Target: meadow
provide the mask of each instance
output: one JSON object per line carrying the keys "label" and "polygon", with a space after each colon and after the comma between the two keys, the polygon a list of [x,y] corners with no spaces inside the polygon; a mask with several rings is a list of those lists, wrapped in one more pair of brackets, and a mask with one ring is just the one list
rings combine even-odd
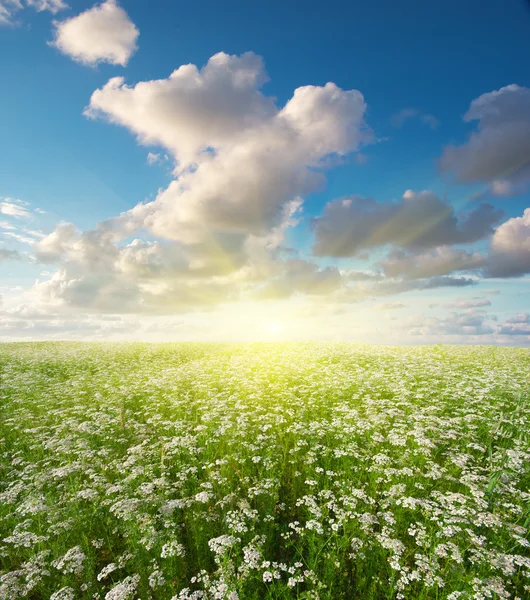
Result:
{"label": "meadow", "polygon": [[93,600],[282,599],[440,600],[529,599],[530,593],[530,351],[510,348],[440,346],[403,348],[342,344],[125,344],[25,343],[0,345],[0,599]]}

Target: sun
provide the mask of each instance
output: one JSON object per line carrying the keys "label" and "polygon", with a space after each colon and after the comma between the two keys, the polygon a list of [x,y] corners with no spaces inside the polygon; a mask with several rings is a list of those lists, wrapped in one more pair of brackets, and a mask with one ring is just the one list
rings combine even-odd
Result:
{"label": "sun", "polygon": [[279,321],[275,320],[265,320],[262,324],[262,328],[265,333],[271,337],[278,337],[284,332],[285,328]]}

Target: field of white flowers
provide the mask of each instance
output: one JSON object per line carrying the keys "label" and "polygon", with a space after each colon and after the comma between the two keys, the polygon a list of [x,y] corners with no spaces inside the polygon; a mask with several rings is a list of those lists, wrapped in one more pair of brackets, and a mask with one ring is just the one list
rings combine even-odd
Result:
{"label": "field of white flowers", "polygon": [[441,347],[392,348],[344,344],[164,345],[53,343],[0,344],[0,599],[100,600],[271,599],[429,599],[466,600],[530,598],[530,351],[517,349],[478,347]]}

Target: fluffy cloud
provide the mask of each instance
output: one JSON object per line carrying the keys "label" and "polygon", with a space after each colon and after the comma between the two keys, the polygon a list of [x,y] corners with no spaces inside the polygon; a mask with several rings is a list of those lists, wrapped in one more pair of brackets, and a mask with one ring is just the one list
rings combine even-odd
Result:
{"label": "fluffy cloud", "polygon": [[[153,199],[98,225],[93,231],[78,232],[73,224],[61,223],[54,232],[34,244],[35,258],[42,263],[58,263],[58,269],[49,280],[37,282],[34,291],[39,299],[58,307],[113,313],[162,314],[212,309],[215,305],[247,299],[284,299],[303,295],[340,304],[368,298],[443,287],[464,287],[476,284],[477,278],[468,274],[485,267],[485,256],[452,246],[473,243],[494,234],[492,248],[497,248],[504,226],[493,229],[503,214],[487,203],[461,214],[431,192],[406,192],[399,201],[383,203],[355,197],[328,203],[320,217],[312,220],[316,256],[363,256],[373,248],[392,246],[386,258],[375,265],[380,271],[342,271],[288,252],[284,244],[288,229],[297,223],[305,195],[319,189],[325,182],[324,170],[336,157],[353,152],[374,139],[364,120],[366,106],[361,92],[341,89],[334,84],[300,87],[282,108],[260,90],[268,78],[261,58],[249,52],[238,57],[221,53],[213,56],[201,70],[192,64],[180,67],[167,78],[128,86],[122,78],[114,78],[93,94],[85,114],[128,128],[141,143],[161,148],[175,160],[174,180]],[[151,163],[162,154],[151,152]]]}
{"label": "fluffy cloud", "polygon": [[54,263],[60,261],[70,248],[70,244],[76,240],[77,236],[76,228],[73,224],[63,222],[58,224],[53,232],[36,243],[34,247],[36,259],[40,262],[45,263]]}
{"label": "fluffy cloud", "polygon": [[15,15],[25,6],[31,7],[39,12],[48,11],[54,14],[68,7],[68,5],[62,0],[0,0],[0,25],[13,25],[15,22]]}
{"label": "fluffy cloud", "polygon": [[[328,158],[348,154],[373,138],[364,121],[365,103],[361,92],[340,90],[334,83],[298,88],[283,108],[277,107],[274,98],[263,95],[260,88],[268,78],[261,58],[249,52],[238,57],[222,53],[214,55],[202,69],[190,64],[178,68],[168,79],[141,82],[130,88],[121,78],[112,79],[93,95],[85,114],[125,126],[137,136],[140,143],[163,146],[175,159],[175,180],[152,201],[139,205],[117,217],[99,224],[94,231],[79,233],[72,224],[63,224],[35,246],[36,258],[42,262],[59,262],[61,266],[51,281],[38,283],[37,293],[48,301],[110,311],[112,307],[105,297],[117,292],[116,303],[124,310],[154,311],[177,310],[183,306],[206,306],[260,290],[264,295],[323,294],[337,288],[342,279],[336,268],[322,268],[305,260],[281,258],[285,231],[296,223],[304,195],[318,189],[325,183],[324,169],[332,163]],[[132,244],[123,245],[125,239],[138,237]],[[146,235],[159,241],[143,242]]]}
{"label": "fluffy cloud", "polygon": [[316,238],[313,250],[315,255],[320,256],[349,257],[356,256],[362,251],[390,244],[407,249],[426,249],[446,245],[472,243],[493,234],[493,225],[499,221],[503,213],[488,204],[482,204],[467,214],[459,215],[455,214],[453,207],[440,199],[433,192],[425,191],[417,193],[410,190],[404,193],[403,199],[396,202],[379,203],[375,199],[356,196],[330,202],[325,206],[322,216],[312,219],[312,225]]}
{"label": "fluffy cloud", "polygon": [[86,114],[94,117],[99,116],[126,127],[136,134],[142,144],[160,144],[170,149],[182,168],[235,150],[239,159],[253,158],[256,153],[262,154],[293,151],[298,161],[311,165],[330,153],[346,153],[357,148],[366,135],[363,118],[366,106],[362,94],[356,90],[344,91],[331,82],[322,87],[306,86],[295,90],[293,97],[282,110],[277,110],[273,97],[264,96],[259,90],[268,79],[261,57],[249,52],[238,57],[222,53],[212,56],[202,70],[191,64],[181,66],[166,79],[141,82],[132,87],[125,85],[123,78],[112,78],[104,87],[93,94]]}
{"label": "fluffy cloud", "polygon": [[91,312],[149,314],[163,314],[203,310],[221,303],[237,299],[233,286],[212,280],[182,281],[162,278],[147,283],[140,279],[113,272],[85,272],[73,279],[71,269],[62,268],[48,281],[36,284],[33,289],[39,301],[58,308],[75,308]]}
{"label": "fluffy cloud", "polygon": [[392,249],[386,258],[377,263],[382,269],[385,275],[391,277],[401,277],[407,279],[420,279],[445,275],[457,271],[468,271],[477,269],[485,264],[485,257],[478,253],[472,253],[448,246],[441,246],[432,251],[424,253],[407,253],[400,249]]}
{"label": "fluffy cloud", "polygon": [[471,135],[468,142],[460,146],[446,146],[440,163],[442,170],[454,173],[458,181],[467,183],[482,182],[489,183],[494,194],[504,196],[513,192],[513,186],[519,187],[530,182],[530,89],[513,84],[495,91],[484,94],[473,101],[464,117],[465,122],[478,121],[477,128]]}
{"label": "fluffy cloud", "polygon": [[372,137],[364,122],[365,103],[362,94],[356,90],[344,91],[331,82],[322,87],[310,86],[299,88],[283,108],[277,108],[273,98],[263,95],[259,88],[268,80],[261,58],[250,52],[236,57],[219,52],[200,71],[195,65],[185,65],[173,72],[168,79],[143,82],[129,88],[120,77],[110,80],[107,85],[93,93],[86,115],[100,117],[124,126],[136,134],[140,143],[161,145],[170,150],[177,162],[176,179],[152,202],[138,206],[127,214],[130,227],[144,227],[157,236],[192,243],[212,236],[212,232],[236,235],[262,235],[278,224],[287,204],[297,197],[319,189],[326,182],[322,172],[327,156],[350,153]]}
{"label": "fluffy cloud", "polygon": [[90,9],[76,16],[60,22],[55,22],[55,34],[53,45],[74,60],[91,66],[101,62],[125,66],[137,48],[138,30],[127,14],[118,4],[116,0],[106,0],[105,2]]}
{"label": "fluffy cloud", "polygon": [[509,219],[497,228],[493,237],[486,270],[487,275],[493,277],[512,277],[530,273],[530,208],[527,208],[522,216]]}

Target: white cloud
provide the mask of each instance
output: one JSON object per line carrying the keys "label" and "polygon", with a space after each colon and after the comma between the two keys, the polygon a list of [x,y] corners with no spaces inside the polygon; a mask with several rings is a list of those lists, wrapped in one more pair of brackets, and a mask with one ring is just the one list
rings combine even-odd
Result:
{"label": "white cloud", "polygon": [[468,111],[464,116],[464,122],[478,121],[477,130],[471,134],[468,142],[460,146],[449,146],[445,148],[441,161],[441,169],[452,172],[460,182],[481,182],[490,183],[492,193],[503,196],[511,193],[513,185],[517,189],[530,182],[530,89],[513,84],[495,91],[484,94],[472,102]]}
{"label": "white cloud", "polygon": [[[370,137],[362,119],[366,108],[362,93],[355,90],[343,91],[331,82],[322,87],[308,86],[296,89],[293,97],[281,111],[276,107],[274,98],[263,95],[259,89],[268,79],[261,57],[249,52],[237,57],[221,53],[214,55],[200,71],[193,65],[185,65],[174,71],[168,79],[141,82],[132,87],[127,86],[122,78],[111,79],[105,87],[93,93],[86,115],[94,117],[100,116],[128,128],[136,134],[140,143],[162,145],[171,151],[179,164],[178,174],[184,173],[181,188],[202,188],[202,195],[211,196],[226,193],[222,188],[235,185],[234,178],[237,171],[249,174],[245,177],[241,174],[242,193],[248,198],[256,187],[259,195],[267,180],[279,179],[279,186],[298,189],[294,194],[286,189],[288,195],[293,196],[317,185],[322,179],[306,170],[315,167],[330,153],[344,154],[354,150]],[[198,165],[197,174],[188,171]],[[238,189],[230,189],[235,195]]]}
{"label": "white cloud", "polygon": [[[393,249],[386,259],[375,265],[382,271],[341,271],[286,251],[284,243],[288,229],[297,223],[305,195],[325,184],[324,170],[331,158],[353,152],[374,139],[364,120],[366,106],[361,92],[340,90],[335,84],[299,88],[282,108],[260,90],[268,78],[261,59],[250,52],[239,57],[221,53],[213,56],[201,70],[193,65],[182,66],[165,79],[126,85],[122,78],[114,78],[93,94],[85,114],[124,126],[137,136],[138,142],[163,148],[175,161],[174,180],[153,199],[100,224],[92,231],[78,232],[73,224],[61,223],[54,232],[34,244],[36,260],[58,264],[58,270],[33,288],[37,298],[61,310],[76,309],[89,312],[159,314],[211,310],[217,305],[244,300],[310,297],[316,302],[340,304],[370,298],[441,287],[466,287],[476,284],[477,277],[448,275],[456,271],[472,273],[484,265],[483,255],[451,246],[479,241],[491,235],[502,213],[486,203],[462,215],[431,192],[406,192],[398,202],[379,203],[355,197],[327,204],[322,216],[313,221],[319,255],[352,256],[389,244]],[[162,152],[150,152],[150,162],[157,162]]]}
{"label": "white cloud", "polygon": [[[36,283],[34,290],[40,300],[58,307],[74,306],[82,309],[106,312],[119,312],[158,313],[203,310],[216,304],[239,299],[249,287],[260,285],[266,278],[276,276],[283,271],[284,262],[274,255],[283,238],[282,230],[290,225],[297,203],[284,213],[282,224],[263,239],[251,236],[245,239],[219,235],[215,240],[209,239],[199,243],[183,244],[178,241],[144,241],[137,239],[126,245],[118,245],[125,234],[115,227],[121,223],[118,219],[100,223],[94,231],[78,232],[72,224],[62,223],[48,236],[33,245],[37,261],[48,263],[59,262],[61,266],[48,280]],[[310,273],[294,278],[296,290],[310,287]]]}
{"label": "white cloud", "polygon": [[22,9],[22,5],[21,0],[0,0],[0,24],[10,25],[13,24],[13,20],[15,15],[18,11]]}
{"label": "white cloud", "polygon": [[60,261],[62,257],[66,254],[69,249],[72,242],[76,240],[77,234],[75,226],[70,223],[61,222],[56,227],[54,231],[35,244],[36,257],[39,262],[46,263],[52,263]]}
{"label": "white cloud", "polygon": [[159,153],[148,152],[147,159],[147,163],[151,166],[155,164],[159,164],[164,162],[168,159],[167,155],[163,155]]}
{"label": "white cloud", "polygon": [[125,66],[136,50],[139,31],[127,14],[118,4],[116,0],[108,0],[74,17],[55,23],[55,34],[53,45],[74,60],[91,66],[101,62]]}
{"label": "white cloud", "polygon": [[60,11],[68,8],[68,4],[62,0],[26,0],[26,4],[31,7],[35,8],[38,12],[47,11],[51,12],[53,15]]}
{"label": "white cloud", "polygon": [[452,206],[443,201],[430,191],[415,192],[408,190],[398,202],[379,203],[375,199],[356,196],[330,202],[325,206],[321,216],[311,220],[316,239],[313,250],[317,256],[352,257],[365,250],[391,244],[399,247],[413,249],[426,249],[444,245],[471,243],[484,238],[493,233],[493,225],[499,221],[503,213],[488,204],[483,204],[465,214],[456,215]]}
{"label": "white cloud", "polygon": [[527,208],[522,216],[509,219],[497,228],[492,239],[491,248],[488,257],[487,274],[492,277],[511,277],[530,273],[530,208]]}
{"label": "white cloud", "polygon": [[0,0],[0,25],[14,25],[17,13],[24,8],[24,6],[32,7],[39,12],[48,11],[55,14],[61,10],[65,9],[69,6],[62,0],[23,0]]}
{"label": "white cloud", "polygon": [[27,218],[31,217],[31,213],[29,211],[27,207],[28,203],[16,199],[10,198],[4,198],[0,202],[0,214],[12,217],[21,218]]}
{"label": "white cloud", "polygon": [[29,219],[33,219],[34,215],[28,202],[8,198],[4,198],[0,203],[0,215],[5,215],[7,220],[0,220],[0,238],[14,240],[23,244],[32,245],[38,240],[45,236],[38,230],[28,228],[24,224]]}

